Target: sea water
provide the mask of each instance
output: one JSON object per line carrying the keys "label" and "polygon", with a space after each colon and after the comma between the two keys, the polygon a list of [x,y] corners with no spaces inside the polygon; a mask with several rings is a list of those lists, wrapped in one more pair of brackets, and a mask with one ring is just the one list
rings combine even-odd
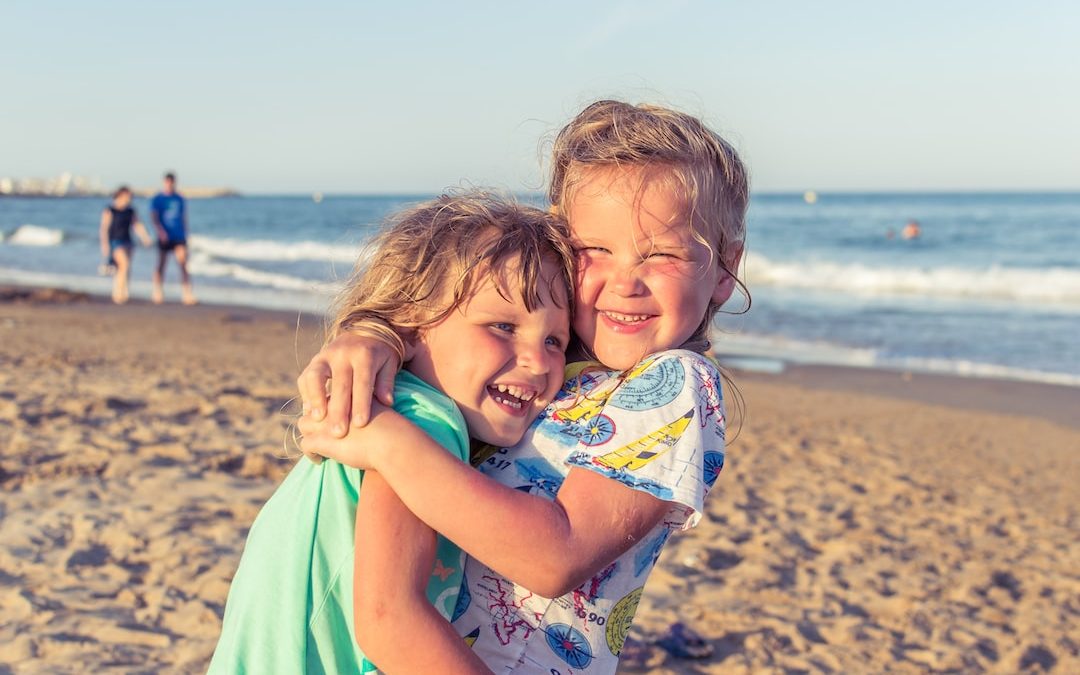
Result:
{"label": "sea water", "polygon": [[[735,295],[716,322],[715,350],[759,365],[787,361],[865,366],[1042,381],[1080,386],[1080,194],[821,194],[812,205],[800,195],[754,194],[748,220],[744,277],[753,303],[744,314],[745,296]],[[365,251],[365,245],[386,215],[427,195],[379,195],[375,196],[328,196],[317,202],[309,196],[255,196],[189,201],[191,268],[197,293],[202,301],[322,313]],[[58,286],[108,295],[111,281],[96,274],[101,259],[97,228],[104,199],[33,199],[0,197],[0,283]],[[136,248],[133,271],[133,296],[146,298],[156,250]],[[177,271],[172,261],[166,272],[167,297],[178,299]],[[919,221],[922,232],[918,239],[904,240],[899,233],[911,218]],[[148,216],[146,199],[133,204],[143,219]],[[541,205],[539,195],[522,199]]]}

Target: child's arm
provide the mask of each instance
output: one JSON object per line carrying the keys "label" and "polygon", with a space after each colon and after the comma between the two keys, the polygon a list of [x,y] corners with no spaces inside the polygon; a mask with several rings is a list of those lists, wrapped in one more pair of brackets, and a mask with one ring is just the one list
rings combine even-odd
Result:
{"label": "child's arm", "polygon": [[[426,588],[434,566],[436,547],[435,533],[408,510],[378,473],[368,471],[363,479],[356,519],[354,582],[354,621],[357,641],[369,659],[386,673],[491,673],[483,663],[427,599]],[[446,450],[440,448],[441,455],[451,458]]]}
{"label": "child's arm", "polygon": [[347,464],[375,468],[411,512],[470,554],[504,576],[546,597],[557,597],[577,587],[644,537],[666,514],[671,504],[586,469],[572,468],[553,501],[503,486],[455,459],[426,434],[400,415],[380,407],[364,430],[353,429],[344,439],[338,439],[309,419],[301,420],[305,451],[315,451]]}

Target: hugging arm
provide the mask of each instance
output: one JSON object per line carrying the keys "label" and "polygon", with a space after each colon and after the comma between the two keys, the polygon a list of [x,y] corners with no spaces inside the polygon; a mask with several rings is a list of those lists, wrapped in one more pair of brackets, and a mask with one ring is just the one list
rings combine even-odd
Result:
{"label": "hugging arm", "polygon": [[[344,436],[351,422],[356,427],[363,427],[369,419],[373,395],[377,401],[389,406],[393,405],[394,378],[402,364],[399,354],[386,343],[372,336],[380,334],[366,331],[362,324],[374,320],[368,319],[353,328],[357,332],[345,332],[326,345],[310,361],[297,380],[297,384],[305,415],[310,414],[315,421],[325,420],[330,433],[337,437]],[[328,398],[326,385],[330,381],[330,392]]]}
{"label": "hugging arm", "polygon": [[[431,672],[473,674],[490,672],[482,662],[427,599],[426,590],[435,563],[436,539],[434,531],[422,522],[406,508],[378,473],[367,472],[363,480],[356,520],[354,580],[354,622],[357,642],[370,660],[386,673],[414,673]],[[443,456],[451,457],[443,448],[439,450]]]}
{"label": "hugging arm", "polygon": [[666,514],[671,504],[583,468],[572,468],[553,501],[503,486],[455,459],[415,425],[394,412],[379,407],[365,429],[352,429],[344,439],[335,438],[310,419],[300,422],[306,451],[315,451],[344,463],[376,469],[412,513],[495,571],[545,597],[557,597],[571,591],[643,538]]}

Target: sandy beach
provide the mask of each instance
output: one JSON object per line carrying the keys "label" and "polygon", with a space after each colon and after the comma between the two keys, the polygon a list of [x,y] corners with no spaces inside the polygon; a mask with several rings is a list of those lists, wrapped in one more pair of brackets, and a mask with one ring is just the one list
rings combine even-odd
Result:
{"label": "sandy beach", "polygon": [[[802,366],[777,375],[734,373],[746,412],[732,420],[728,460],[700,527],[672,539],[642,598],[634,631],[636,646],[621,671],[672,673],[1080,672],[1080,389],[1024,383]],[[292,463],[285,444],[296,374],[321,342],[319,319],[241,308],[125,305],[65,292],[0,288],[0,673],[83,672],[203,672],[214,647],[228,586],[253,517]],[[664,646],[671,625],[680,621],[705,639],[701,659],[679,658]]]}

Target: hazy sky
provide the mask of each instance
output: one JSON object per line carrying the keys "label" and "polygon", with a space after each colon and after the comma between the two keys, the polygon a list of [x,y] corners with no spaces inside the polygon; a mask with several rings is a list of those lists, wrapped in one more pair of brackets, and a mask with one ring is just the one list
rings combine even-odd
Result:
{"label": "hazy sky", "polygon": [[754,2],[385,2],[60,2],[0,0],[0,176],[50,176],[68,170],[114,184],[155,185],[163,169],[176,169],[183,185],[226,185],[253,192],[332,192],[433,191],[465,181],[520,191],[543,186],[542,141],[586,103],[604,97],[667,103],[703,117],[738,147],[751,166],[755,190],[920,189],[1080,189],[1080,2]]}

